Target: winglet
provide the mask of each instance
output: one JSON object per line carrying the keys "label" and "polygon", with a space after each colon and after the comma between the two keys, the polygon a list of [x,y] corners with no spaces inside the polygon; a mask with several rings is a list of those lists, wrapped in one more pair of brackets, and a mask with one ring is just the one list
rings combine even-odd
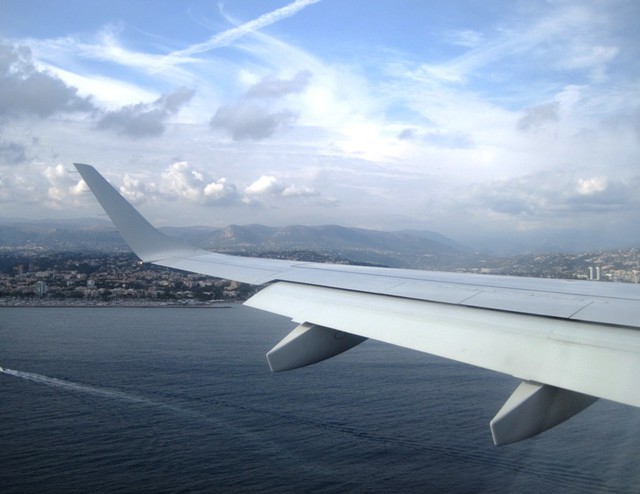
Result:
{"label": "winglet", "polygon": [[122,235],[125,241],[137,256],[144,261],[149,262],[169,257],[193,253],[198,250],[176,239],[165,235],[155,228],[127,202],[115,188],[90,165],[75,163],[74,165],[103,208]]}

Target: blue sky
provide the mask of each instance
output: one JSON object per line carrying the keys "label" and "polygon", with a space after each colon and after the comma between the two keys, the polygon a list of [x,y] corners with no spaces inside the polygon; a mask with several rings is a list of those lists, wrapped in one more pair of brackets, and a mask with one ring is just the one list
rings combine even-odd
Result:
{"label": "blue sky", "polygon": [[70,168],[74,161],[92,163],[157,225],[297,224],[338,224],[388,230],[429,229],[478,246],[531,245],[562,246],[639,245],[640,191],[640,42],[635,24],[640,15],[640,3],[633,0],[587,1],[454,1],[450,2],[330,0],[205,2],[201,1],[0,1],[0,215],[4,217],[55,218],[98,215],[99,210]]}

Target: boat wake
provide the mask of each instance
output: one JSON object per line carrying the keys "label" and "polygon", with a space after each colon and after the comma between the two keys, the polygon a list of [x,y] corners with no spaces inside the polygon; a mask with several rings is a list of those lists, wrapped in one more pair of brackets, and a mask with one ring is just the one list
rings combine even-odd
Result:
{"label": "boat wake", "polygon": [[0,367],[0,373],[53,387],[60,388],[70,391],[85,393],[95,396],[119,400],[128,402],[174,409],[171,405],[156,402],[143,397],[138,396],[112,389],[92,386],[33,373],[16,370]]}

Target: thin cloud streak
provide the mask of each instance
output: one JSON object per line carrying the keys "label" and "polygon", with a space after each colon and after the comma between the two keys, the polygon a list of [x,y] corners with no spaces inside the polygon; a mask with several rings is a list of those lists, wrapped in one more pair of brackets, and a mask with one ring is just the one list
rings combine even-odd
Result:
{"label": "thin cloud streak", "polygon": [[311,5],[319,2],[321,0],[297,0],[286,6],[263,15],[253,20],[239,26],[232,28],[214,36],[207,41],[193,45],[188,48],[170,53],[166,58],[182,57],[205,52],[222,47],[227,46],[241,37],[290,17],[296,14],[303,9]]}
{"label": "thin cloud streak", "polygon": [[426,76],[451,83],[464,83],[481,69],[495,64],[510,57],[520,57],[520,62],[546,64],[546,57],[552,52],[555,63],[551,66],[556,70],[591,69],[594,80],[603,81],[604,66],[618,54],[617,48],[612,46],[593,45],[593,40],[609,42],[599,36],[604,17],[609,17],[610,13],[601,9],[593,9],[593,5],[568,5],[549,12],[544,11],[534,23],[500,28],[496,36],[472,45],[472,49],[461,55],[442,64],[424,64],[421,68]]}

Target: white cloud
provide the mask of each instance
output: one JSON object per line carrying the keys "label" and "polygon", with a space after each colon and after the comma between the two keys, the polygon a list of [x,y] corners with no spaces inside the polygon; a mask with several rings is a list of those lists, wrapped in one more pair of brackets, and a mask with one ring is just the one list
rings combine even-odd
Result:
{"label": "white cloud", "polygon": [[149,184],[147,181],[134,177],[127,173],[125,173],[122,183],[119,188],[120,193],[124,195],[129,201],[135,204],[141,204],[152,197],[157,192],[155,184]]}
{"label": "white cloud", "polygon": [[45,168],[43,173],[49,184],[47,192],[47,197],[51,206],[56,207],[63,207],[70,203],[75,203],[74,199],[88,190],[85,183],[80,179],[73,177],[68,167],[60,164],[53,166],[49,166]]}
{"label": "white cloud", "polygon": [[581,195],[592,195],[603,191],[607,189],[608,185],[608,179],[605,177],[594,177],[587,179],[578,179],[578,185],[576,191]]}
{"label": "white cloud", "polygon": [[234,202],[237,198],[236,189],[233,184],[229,184],[225,178],[214,179],[205,172],[195,168],[185,161],[175,162],[162,172],[159,190],[168,197],[179,198],[202,204],[228,204]]}
{"label": "white cloud", "polygon": [[91,96],[92,101],[98,106],[110,111],[120,108],[124,105],[135,104],[142,102],[150,102],[157,99],[157,92],[149,90],[138,85],[116,78],[93,74],[83,74],[64,69],[50,64],[39,63],[38,65],[43,67],[49,72],[56,75],[68,85],[77,88],[79,95],[87,96]]}
{"label": "white cloud", "polygon": [[293,184],[286,187],[280,194],[284,197],[310,197],[317,196],[320,194],[316,190],[311,187],[297,185]]}
{"label": "white cloud", "polygon": [[245,188],[244,193],[250,196],[267,195],[278,195],[283,192],[286,188],[284,184],[280,180],[273,176],[267,176],[263,175],[258,179]]}
{"label": "white cloud", "polygon": [[295,184],[287,184],[277,177],[269,175],[264,175],[247,186],[244,190],[245,195],[244,202],[248,204],[255,204],[263,200],[271,198],[301,198],[316,197],[320,195],[314,188],[308,186]]}
{"label": "white cloud", "polygon": [[235,199],[236,194],[236,190],[235,186],[228,184],[226,178],[222,178],[210,183],[205,186],[203,191],[206,202],[215,202],[231,200]]}
{"label": "white cloud", "polygon": [[106,24],[95,36],[81,37],[77,35],[71,35],[43,40],[33,39],[25,40],[33,49],[38,58],[53,65],[81,65],[87,61],[112,63],[118,66],[127,67],[136,71],[151,74],[157,73],[161,68],[165,75],[169,74],[173,77],[178,78],[186,74],[179,67],[180,63],[196,62],[193,58],[173,56],[171,65],[166,63],[166,59],[163,55],[134,50],[126,47],[120,39],[122,27],[121,25]]}

